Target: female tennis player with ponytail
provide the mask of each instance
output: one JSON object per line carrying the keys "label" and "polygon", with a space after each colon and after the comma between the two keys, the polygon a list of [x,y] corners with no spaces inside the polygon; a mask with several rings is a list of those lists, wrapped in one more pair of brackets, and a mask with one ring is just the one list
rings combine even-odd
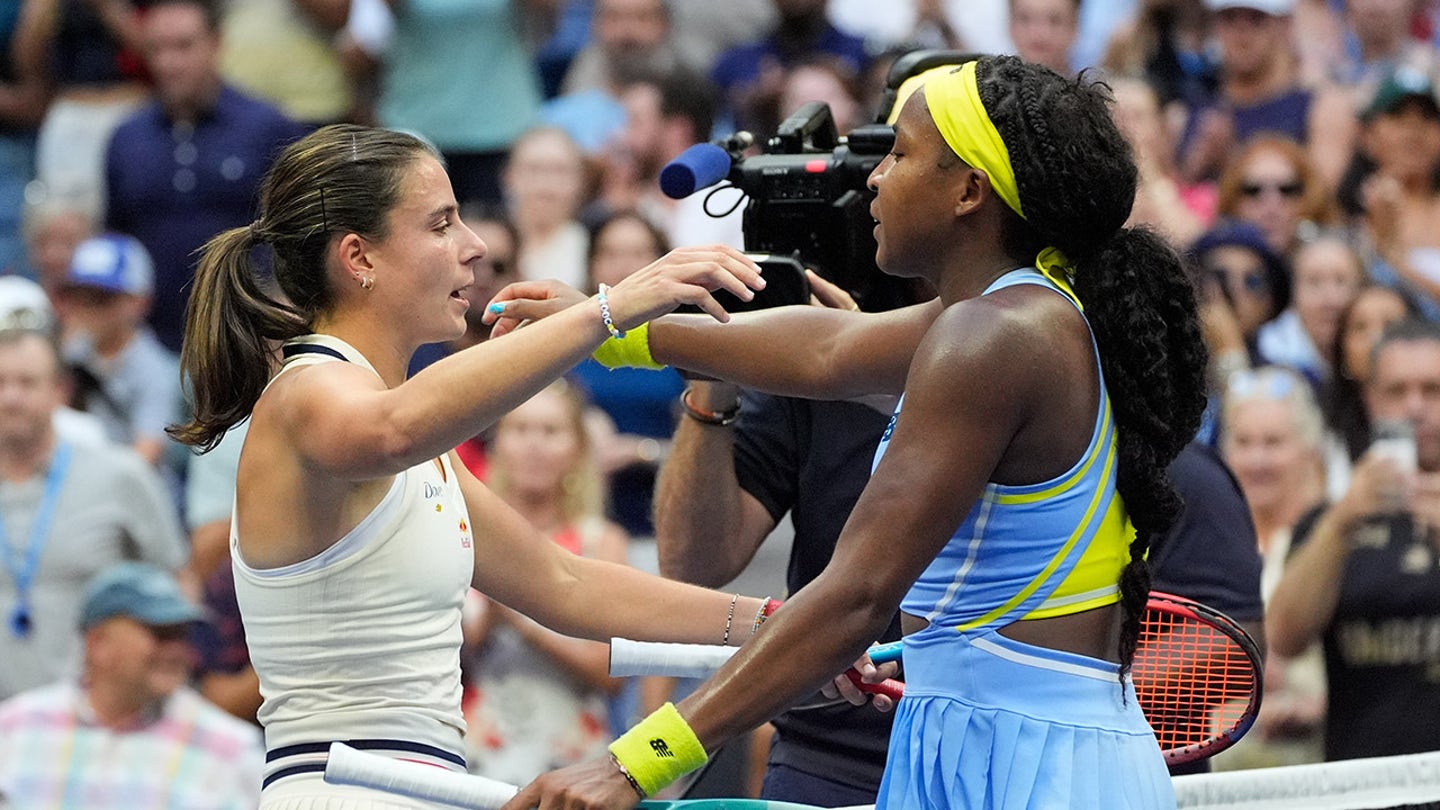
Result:
{"label": "female tennis player with ponytail", "polygon": [[[237,594],[264,701],[259,713],[269,747],[262,808],[324,807],[409,808],[426,806],[376,791],[328,785],[320,780],[330,742],[463,771],[459,654],[461,601],[470,585],[563,633],[604,639],[616,634],[736,645],[750,636],[750,619],[764,603],[660,580],[630,568],[570,555],[541,535],[468,473],[450,451],[573,366],[606,338],[685,303],[698,304],[719,319],[727,317],[708,293],[722,287],[746,298],[762,284],[756,267],[740,253],[720,248],[674,252],[613,288],[518,334],[461,351],[406,380],[409,357],[420,344],[456,339],[466,329],[464,291],[486,246],[459,218],[450,184],[434,150],[413,137],[383,129],[325,127],[284,150],[263,183],[257,222],[216,236],[204,249],[191,299],[182,363],[194,390],[194,418],[171,432],[184,443],[211,448],[227,429],[248,418],[250,424],[240,460],[231,544]],[[256,248],[268,248],[283,304],[260,284],[250,258]],[[283,343],[283,366],[272,368],[271,346]]]}
{"label": "female tennis player with ponytail", "polygon": [[[648,717],[614,744],[612,758],[546,774],[521,791],[505,808],[626,808],[696,763],[723,741],[771,717],[859,655],[899,607],[904,614],[905,697],[898,706],[878,808],[1165,808],[1175,801],[1161,753],[1127,678],[1149,585],[1144,557],[1149,541],[1168,527],[1179,505],[1164,468],[1194,434],[1202,411],[1204,358],[1191,289],[1175,252],[1153,233],[1123,228],[1136,190],[1136,165],[1109,115],[1107,90],[1007,56],[922,73],[898,116],[894,149],[872,174],[879,266],[892,275],[925,277],[940,293],[933,303],[877,314],[800,307],[771,310],[708,326],[694,317],[664,317],[605,355],[662,362],[783,394],[831,399],[886,392],[904,394],[879,449],[876,466],[823,574],[791,598],[725,667],[677,707]],[[502,332],[573,297],[557,287],[516,285],[497,299]]]}

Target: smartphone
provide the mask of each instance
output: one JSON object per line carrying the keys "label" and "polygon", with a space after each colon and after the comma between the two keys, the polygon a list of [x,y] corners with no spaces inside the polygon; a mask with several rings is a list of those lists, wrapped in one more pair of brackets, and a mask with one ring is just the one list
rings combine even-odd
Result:
{"label": "smartphone", "polygon": [[1402,472],[1412,473],[1418,470],[1418,456],[1413,424],[1406,420],[1386,420],[1376,422],[1372,429],[1372,437],[1370,452],[1393,460]]}
{"label": "smartphone", "polygon": [[[746,255],[761,267],[761,273],[766,282],[765,288],[757,292],[751,300],[745,301],[726,290],[717,290],[712,295],[728,313],[744,312],[794,304],[808,304],[810,300],[810,288],[803,266],[796,257],[775,254],[746,252]],[[700,312],[699,307],[683,307],[678,311]]]}

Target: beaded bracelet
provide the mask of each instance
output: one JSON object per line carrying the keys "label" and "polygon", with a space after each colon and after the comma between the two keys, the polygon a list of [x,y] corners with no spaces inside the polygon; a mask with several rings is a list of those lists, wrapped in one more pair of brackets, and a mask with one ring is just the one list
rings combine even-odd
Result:
{"label": "beaded bracelet", "polygon": [[728,410],[717,412],[699,409],[690,402],[692,388],[687,386],[682,393],[680,400],[683,409],[686,415],[695,420],[707,425],[726,426],[733,424],[737,419],[740,412],[740,404]]}
{"label": "beaded bracelet", "polygon": [[732,597],[729,607],[724,632],[722,639],[722,646],[728,645],[732,624],[736,607],[740,593],[735,593]]}
{"label": "beaded bracelet", "polygon": [[602,283],[598,285],[598,299],[603,323],[610,336],[617,340],[623,340],[626,334],[615,325],[611,313],[608,300],[609,285]]}
{"label": "beaded bracelet", "polygon": [[765,621],[778,610],[782,603],[780,600],[770,597],[766,597],[762,602],[761,606],[758,610],[754,619],[751,632],[753,636]]}

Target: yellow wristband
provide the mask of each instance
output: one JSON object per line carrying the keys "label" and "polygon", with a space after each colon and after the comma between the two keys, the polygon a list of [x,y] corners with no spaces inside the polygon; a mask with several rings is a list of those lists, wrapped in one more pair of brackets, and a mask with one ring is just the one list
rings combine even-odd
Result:
{"label": "yellow wristband", "polygon": [[609,369],[624,368],[638,368],[656,370],[665,368],[664,364],[657,363],[651,354],[648,336],[648,322],[626,331],[623,338],[609,338],[593,352],[594,359]]}
{"label": "yellow wristband", "polygon": [[622,769],[647,796],[651,796],[685,774],[705,764],[708,758],[703,746],[673,704],[668,702],[610,744],[609,749]]}

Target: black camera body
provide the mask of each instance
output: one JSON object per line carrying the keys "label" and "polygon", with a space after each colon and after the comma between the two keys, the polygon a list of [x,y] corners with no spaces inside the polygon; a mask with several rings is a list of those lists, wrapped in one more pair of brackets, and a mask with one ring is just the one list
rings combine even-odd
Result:
{"label": "black camera body", "polygon": [[[901,83],[910,76],[936,66],[974,60],[975,54],[931,50],[911,52],[898,59],[889,72],[885,97],[875,123],[860,126],[840,138],[830,108],[822,102],[808,102],[782,121],[763,155],[744,155],[754,138],[743,132],[717,144],[731,156],[727,181],[748,196],[742,224],[746,252],[792,257],[851,294],[863,309],[876,312],[914,302],[913,284],[886,274],[875,265],[876,244],[870,206],[875,196],[866,184],[871,173],[894,146],[894,129],[886,121]],[[745,309],[793,303],[762,291]]]}
{"label": "black camera body", "polygon": [[746,251],[798,256],[806,267],[848,291],[866,309],[886,308],[876,297],[885,296],[892,285],[875,264],[876,245],[869,207],[874,195],[866,186],[867,178],[892,148],[893,128],[877,123],[855,129],[840,143],[828,105],[810,101],[783,122],[769,144],[769,153],[736,159],[728,179],[750,197],[742,219]]}

